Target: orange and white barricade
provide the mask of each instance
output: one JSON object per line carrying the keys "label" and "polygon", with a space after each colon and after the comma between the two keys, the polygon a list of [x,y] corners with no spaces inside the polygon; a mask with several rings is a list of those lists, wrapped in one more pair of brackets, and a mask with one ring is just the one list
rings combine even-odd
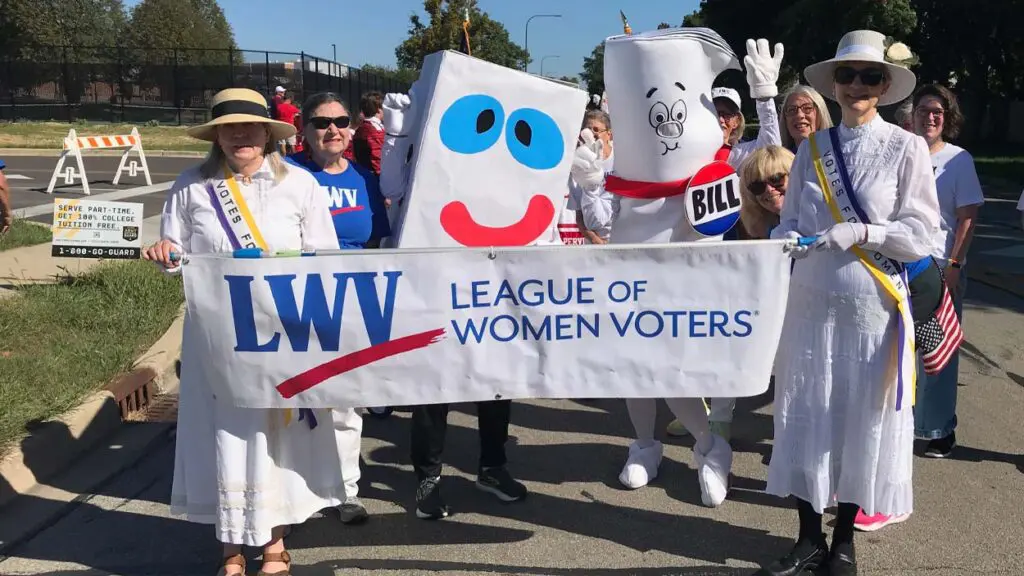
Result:
{"label": "orange and white barricade", "polygon": [[[99,136],[77,136],[76,131],[71,128],[63,143],[63,150],[52,175],[46,193],[52,194],[59,176],[63,176],[65,186],[74,184],[76,180],[80,181],[85,195],[90,195],[89,184],[81,151],[88,150],[125,148],[112,183],[116,186],[125,170],[134,178],[140,170],[143,174],[147,185],[153,185],[138,129],[133,127],[132,132],[127,135]],[[77,165],[77,172],[74,166],[64,166],[69,157],[73,157]],[[138,159],[128,159],[133,152],[138,155]]]}

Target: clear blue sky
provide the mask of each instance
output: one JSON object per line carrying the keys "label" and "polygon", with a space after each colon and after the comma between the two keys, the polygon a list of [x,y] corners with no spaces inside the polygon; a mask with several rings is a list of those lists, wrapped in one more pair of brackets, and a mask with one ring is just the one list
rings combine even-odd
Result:
{"label": "clear blue sky", "polygon": [[[395,65],[395,47],[407,37],[409,15],[415,12],[423,16],[422,0],[218,0],[233,28],[239,48],[255,50],[301,51],[327,58],[332,58],[332,43],[337,45],[338,61],[354,66],[365,64]],[[529,49],[534,60],[529,70],[539,73],[541,57],[551,55],[560,57],[544,61],[544,72],[548,75],[578,75],[584,59],[603,38],[623,32],[618,10],[624,10],[634,32],[654,29],[662,21],[677,25],[699,5],[697,0],[478,0],[481,10],[505,25],[513,41],[523,46],[526,20],[532,15],[546,13],[562,14],[560,19],[535,18],[530,25]],[[131,8],[139,0],[128,0],[124,3]]]}

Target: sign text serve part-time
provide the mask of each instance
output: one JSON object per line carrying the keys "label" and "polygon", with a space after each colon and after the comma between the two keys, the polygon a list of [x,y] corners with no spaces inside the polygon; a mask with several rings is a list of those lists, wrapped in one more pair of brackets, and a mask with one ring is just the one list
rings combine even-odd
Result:
{"label": "sign text serve part-time", "polygon": [[144,204],[61,198],[54,201],[53,237],[51,255],[57,257],[126,259],[138,259],[141,255],[141,230]]}

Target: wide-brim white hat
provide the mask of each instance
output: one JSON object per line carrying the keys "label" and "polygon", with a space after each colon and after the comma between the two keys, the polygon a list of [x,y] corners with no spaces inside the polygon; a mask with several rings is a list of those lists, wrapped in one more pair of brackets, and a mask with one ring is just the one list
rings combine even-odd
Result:
{"label": "wide-brim white hat", "polygon": [[266,100],[260,93],[253,90],[240,88],[229,88],[219,92],[211,99],[210,106],[211,120],[204,124],[187,129],[187,134],[198,139],[212,142],[216,141],[216,126],[239,123],[261,123],[268,124],[271,132],[271,141],[286,140],[297,133],[295,125],[270,119],[269,109]]}
{"label": "wide-brim white hat", "polygon": [[[833,73],[838,64],[844,62],[867,62],[880,64],[887,70],[890,81],[889,90],[879,98],[878,106],[897,104],[911,95],[916,87],[916,77],[914,73],[891,58],[893,49],[897,47],[907,48],[901,44],[886,45],[886,37],[881,33],[869,30],[858,30],[847,33],[840,41],[834,58],[807,66],[803,72],[808,84],[830,100],[835,100]],[[910,50],[906,50],[908,58]]]}

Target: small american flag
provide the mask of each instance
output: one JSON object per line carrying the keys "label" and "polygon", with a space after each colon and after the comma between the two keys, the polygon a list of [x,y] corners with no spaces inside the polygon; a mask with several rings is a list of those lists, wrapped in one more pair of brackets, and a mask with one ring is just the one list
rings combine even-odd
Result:
{"label": "small american flag", "polygon": [[956,315],[952,299],[946,286],[943,281],[941,302],[933,317],[917,330],[917,343],[922,351],[922,357],[925,373],[929,375],[935,375],[942,371],[959,348],[964,339],[961,326]]}

